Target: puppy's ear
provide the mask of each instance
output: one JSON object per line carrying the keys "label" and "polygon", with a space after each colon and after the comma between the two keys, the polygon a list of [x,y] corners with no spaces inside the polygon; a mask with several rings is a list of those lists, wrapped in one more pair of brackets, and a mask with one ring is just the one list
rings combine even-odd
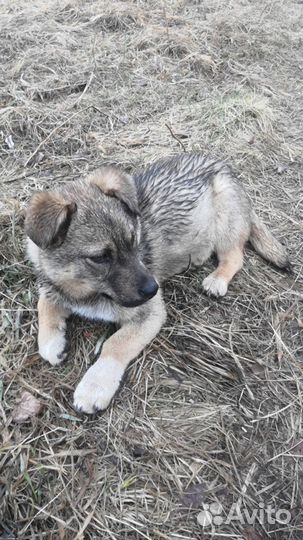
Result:
{"label": "puppy's ear", "polygon": [[66,235],[73,214],[77,208],[75,203],[67,203],[64,199],[61,194],[52,192],[43,192],[33,195],[26,212],[25,227],[25,231],[29,238],[40,248],[45,249],[51,246],[58,246],[62,244]]}
{"label": "puppy's ear", "polygon": [[139,215],[140,214],[138,205],[137,192],[134,180],[131,176],[127,175],[112,167],[102,167],[89,175],[87,179],[89,182],[98,186],[102,192],[109,196],[114,197],[118,199],[125,204],[129,211],[135,215]]}

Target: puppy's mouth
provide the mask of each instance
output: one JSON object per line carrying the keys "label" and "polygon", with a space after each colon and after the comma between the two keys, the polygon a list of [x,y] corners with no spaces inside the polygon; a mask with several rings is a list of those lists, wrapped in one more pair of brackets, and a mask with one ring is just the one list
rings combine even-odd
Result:
{"label": "puppy's mouth", "polygon": [[145,298],[147,299],[140,299],[125,301],[118,301],[118,302],[122,307],[131,308],[137,307],[144,304],[145,303],[149,300],[151,299],[149,298]]}
{"label": "puppy's mouth", "polygon": [[121,306],[122,307],[130,308],[137,307],[147,302],[149,300],[147,299],[140,299],[125,301],[123,301],[118,298],[114,298],[108,294],[106,293],[102,293],[102,297],[106,300],[113,302]]}

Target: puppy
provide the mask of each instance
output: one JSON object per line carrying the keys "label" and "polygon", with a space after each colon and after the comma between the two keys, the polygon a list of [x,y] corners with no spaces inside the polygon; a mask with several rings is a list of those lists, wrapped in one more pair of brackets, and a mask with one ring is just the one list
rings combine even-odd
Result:
{"label": "puppy", "polygon": [[119,329],[104,344],[100,358],[90,367],[77,387],[74,396],[74,405],[79,410],[89,414],[106,408],[117,390],[127,366],[159,332],[167,316],[160,287],[164,280],[190,266],[201,266],[214,252],[218,259],[218,267],[203,280],[203,287],[207,294],[218,296],[225,296],[230,280],[242,268],[244,244],[249,240],[260,255],[280,268],[288,268],[289,264],[286,251],[252,210],[248,197],[226,164],[200,155],[184,155],[160,161],[132,177],[114,168],[103,167],[84,179],[68,183],[54,191],[41,192],[34,195],[28,206],[25,225],[28,238],[28,254],[36,269],[39,286],[38,314],[39,322],[38,344],[40,356],[55,366],[66,358],[66,321],[72,313],[88,318],[118,323]]}

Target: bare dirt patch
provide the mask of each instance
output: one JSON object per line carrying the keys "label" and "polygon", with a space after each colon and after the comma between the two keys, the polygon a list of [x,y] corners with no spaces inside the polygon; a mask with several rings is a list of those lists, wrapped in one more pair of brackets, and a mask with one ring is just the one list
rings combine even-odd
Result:
{"label": "bare dirt patch", "polygon": [[[302,376],[303,346],[302,331],[303,197],[302,174],[302,43],[303,5],[294,0],[264,2],[247,0],[198,2],[181,0],[132,1],[1,2],[0,128],[1,176],[1,303],[0,410],[1,432],[0,463],[0,539],[111,539],[188,540],[219,537],[249,540],[303,538],[302,481]],[[287,276],[266,265],[249,248],[243,270],[234,280],[224,300],[210,300],[202,294],[202,279],[214,264],[211,260],[205,269],[173,278],[164,289],[170,317],[158,338],[130,368],[124,385],[108,411],[94,418],[79,417],[71,407],[72,392],[87,367],[95,358],[97,340],[111,328],[78,320],[72,321],[72,349],[69,362],[59,368],[49,368],[37,355],[36,289],[31,267],[25,260],[22,226],[24,205],[32,192],[74,179],[109,161],[131,172],[158,158],[185,150],[214,154],[229,159],[251,196],[258,212],[289,249],[295,273]],[[15,424],[12,413],[24,390],[39,399],[41,414]],[[263,506],[290,512],[290,519],[249,523],[243,514]],[[217,503],[222,520],[203,528],[197,519],[204,506]],[[226,517],[234,503],[243,517],[229,522]]]}

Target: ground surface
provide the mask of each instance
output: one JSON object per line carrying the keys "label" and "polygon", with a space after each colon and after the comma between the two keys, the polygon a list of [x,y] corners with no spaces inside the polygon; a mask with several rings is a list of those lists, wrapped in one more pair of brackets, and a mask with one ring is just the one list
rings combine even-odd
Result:
{"label": "ground surface", "polygon": [[[267,539],[303,539],[302,472],[302,296],[302,115],[303,105],[302,2],[293,0],[276,1],[242,0],[105,2],[101,1],[6,1],[1,2],[0,128],[1,146],[1,306],[2,318],[0,368],[1,372],[0,539],[108,539],[187,540],[207,538]],[[129,369],[125,384],[108,411],[94,418],[80,418],[71,407],[72,391],[95,356],[99,338],[111,329],[73,320],[71,358],[62,368],[49,368],[36,354],[36,289],[31,267],[23,257],[22,209],[32,191],[75,179],[107,161],[132,171],[160,157],[184,151],[210,152],[229,160],[247,189],[258,211],[280,239],[287,244],[294,267],[294,276],[284,275],[264,263],[248,249],[245,266],[222,301],[211,300],[202,295],[201,282],[213,265],[171,280],[164,290],[170,316],[160,336]],[[23,389],[30,392],[44,403],[41,414],[22,424],[13,423],[12,412]],[[212,502],[222,518],[203,528],[196,518]],[[244,514],[255,510],[262,521],[262,505],[274,508],[274,521],[250,524]],[[241,519],[226,519],[231,508],[239,508]],[[289,523],[284,523],[286,514],[276,511],[289,510]]]}

